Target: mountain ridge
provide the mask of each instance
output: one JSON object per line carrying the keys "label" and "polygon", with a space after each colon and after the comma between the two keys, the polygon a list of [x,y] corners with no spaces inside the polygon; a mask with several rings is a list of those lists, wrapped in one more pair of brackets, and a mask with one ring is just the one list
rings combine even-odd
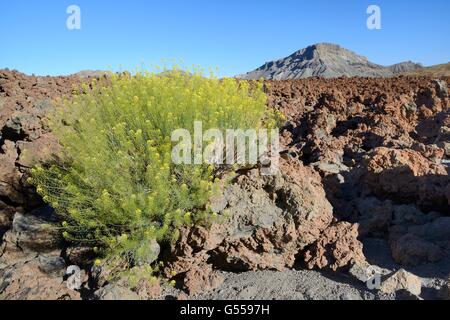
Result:
{"label": "mountain ridge", "polygon": [[414,71],[423,68],[421,64],[416,63],[409,61],[402,62],[389,66],[383,66],[369,61],[367,57],[355,53],[336,44],[323,42],[311,45],[305,48],[299,50],[284,58],[279,59],[267,62],[258,68],[245,74],[239,75],[236,77],[249,80],[262,78],[270,80],[300,79],[310,77],[315,77],[334,78],[342,76],[385,77],[392,76],[399,73]]}

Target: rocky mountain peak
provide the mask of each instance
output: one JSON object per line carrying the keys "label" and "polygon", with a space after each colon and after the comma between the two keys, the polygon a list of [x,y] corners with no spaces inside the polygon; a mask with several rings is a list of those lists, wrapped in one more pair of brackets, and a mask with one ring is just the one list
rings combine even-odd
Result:
{"label": "rocky mountain peak", "polygon": [[391,76],[397,73],[415,70],[422,66],[409,61],[387,67],[370,62],[367,58],[333,43],[317,43],[295,52],[288,57],[265,63],[265,64],[255,70],[237,77],[245,79],[257,79],[261,78],[274,80],[297,79],[318,76],[316,77],[334,78],[342,76],[384,77]]}

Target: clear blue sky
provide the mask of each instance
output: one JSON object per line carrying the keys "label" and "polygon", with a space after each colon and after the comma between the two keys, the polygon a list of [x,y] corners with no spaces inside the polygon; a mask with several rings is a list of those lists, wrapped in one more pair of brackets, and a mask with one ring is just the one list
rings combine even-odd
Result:
{"label": "clear blue sky", "polygon": [[[30,74],[67,74],[86,69],[132,69],[140,65],[161,64],[162,59],[175,59],[189,65],[195,64],[205,67],[218,67],[223,75],[233,75],[252,70],[267,61],[286,56],[308,45],[319,42],[334,42],[365,56],[374,62],[387,65],[406,60],[413,60],[427,65],[450,62],[450,0],[429,0],[425,1],[407,0],[347,0],[337,1],[327,0],[151,0],[0,0],[0,68],[14,68]],[[381,6],[382,20],[382,30],[367,30],[366,25],[366,9],[371,3]],[[66,25],[66,7],[76,3],[81,9],[81,30],[67,30]]]}

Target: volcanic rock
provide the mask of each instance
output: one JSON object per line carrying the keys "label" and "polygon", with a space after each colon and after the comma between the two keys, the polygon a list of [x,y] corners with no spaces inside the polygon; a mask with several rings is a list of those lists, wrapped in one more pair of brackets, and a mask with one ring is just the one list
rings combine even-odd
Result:
{"label": "volcanic rock", "polygon": [[4,239],[6,250],[19,251],[26,253],[41,252],[49,252],[61,246],[61,239],[59,233],[51,223],[56,221],[53,219],[51,209],[45,210],[36,210],[29,214],[16,213],[12,225],[12,229],[5,234]]}
{"label": "volcanic rock", "polygon": [[445,167],[434,163],[426,158],[416,151],[405,149],[390,149],[385,147],[381,147],[374,150],[369,157],[366,166],[368,171],[363,179],[363,184],[371,190],[365,190],[366,193],[372,193],[382,197],[388,197],[397,201],[405,203],[415,203],[420,207],[430,210],[434,210],[446,212],[450,212],[450,204],[445,191],[450,182],[450,178]]}
{"label": "volcanic rock", "polygon": [[[291,167],[286,165],[290,169],[272,176],[261,176],[258,169],[252,169],[238,175],[229,186],[225,187],[221,195],[216,195],[212,202],[212,206],[223,220],[220,224],[213,224],[210,228],[196,227],[182,230],[179,241],[172,247],[167,271],[171,273],[186,274],[188,280],[186,289],[195,291],[198,286],[192,281],[190,275],[208,270],[203,263],[208,262],[215,268],[238,271],[269,269],[282,270],[293,265],[299,252],[307,246],[315,242],[332,222],[332,208],[326,199],[317,174],[311,169],[296,164]],[[195,280],[206,278],[209,283],[210,276],[202,276]],[[342,237],[351,230],[341,230]],[[343,257],[337,253],[338,259]],[[336,246],[340,249],[340,243]]]}
{"label": "volcanic rock", "polygon": [[[68,289],[62,276],[57,272],[47,272],[51,270],[43,270],[43,260],[38,258],[32,258],[28,260],[18,261],[4,268],[0,268],[0,299],[17,300],[81,300],[79,292]],[[49,268],[48,260],[44,262]]]}
{"label": "volcanic rock", "polygon": [[106,285],[95,292],[95,295],[96,299],[101,300],[140,300],[140,298],[138,294],[127,288],[113,283]]}
{"label": "volcanic rock", "polygon": [[386,280],[382,282],[380,290],[385,293],[394,293],[400,290],[406,290],[412,294],[416,296],[420,296],[422,283],[420,278],[404,270],[405,269],[401,269],[390,276]]}
{"label": "volcanic rock", "polygon": [[366,264],[366,260],[362,250],[362,243],[357,239],[358,235],[358,225],[346,222],[339,222],[327,228],[320,237],[306,252],[304,256],[305,261],[308,268],[312,269],[316,267],[320,269],[327,268],[335,271],[344,267],[348,267],[353,264]]}
{"label": "volcanic rock", "polygon": [[222,284],[224,280],[222,276],[217,273],[210,264],[199,264],[201,265],[196,265],[189,269],[183,276],[183,288],[190,294],[197,294],[203,292],[212,290],[216,288]]}

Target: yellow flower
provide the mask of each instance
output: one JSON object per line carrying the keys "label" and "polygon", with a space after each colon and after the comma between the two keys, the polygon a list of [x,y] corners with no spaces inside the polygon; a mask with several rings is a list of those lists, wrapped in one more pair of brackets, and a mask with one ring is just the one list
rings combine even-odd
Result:
{"label": "yellow flower", "polygon": [[95,267],[96,266],[100,266],[102,262],[100,259],[96,259],[94,262]]}

